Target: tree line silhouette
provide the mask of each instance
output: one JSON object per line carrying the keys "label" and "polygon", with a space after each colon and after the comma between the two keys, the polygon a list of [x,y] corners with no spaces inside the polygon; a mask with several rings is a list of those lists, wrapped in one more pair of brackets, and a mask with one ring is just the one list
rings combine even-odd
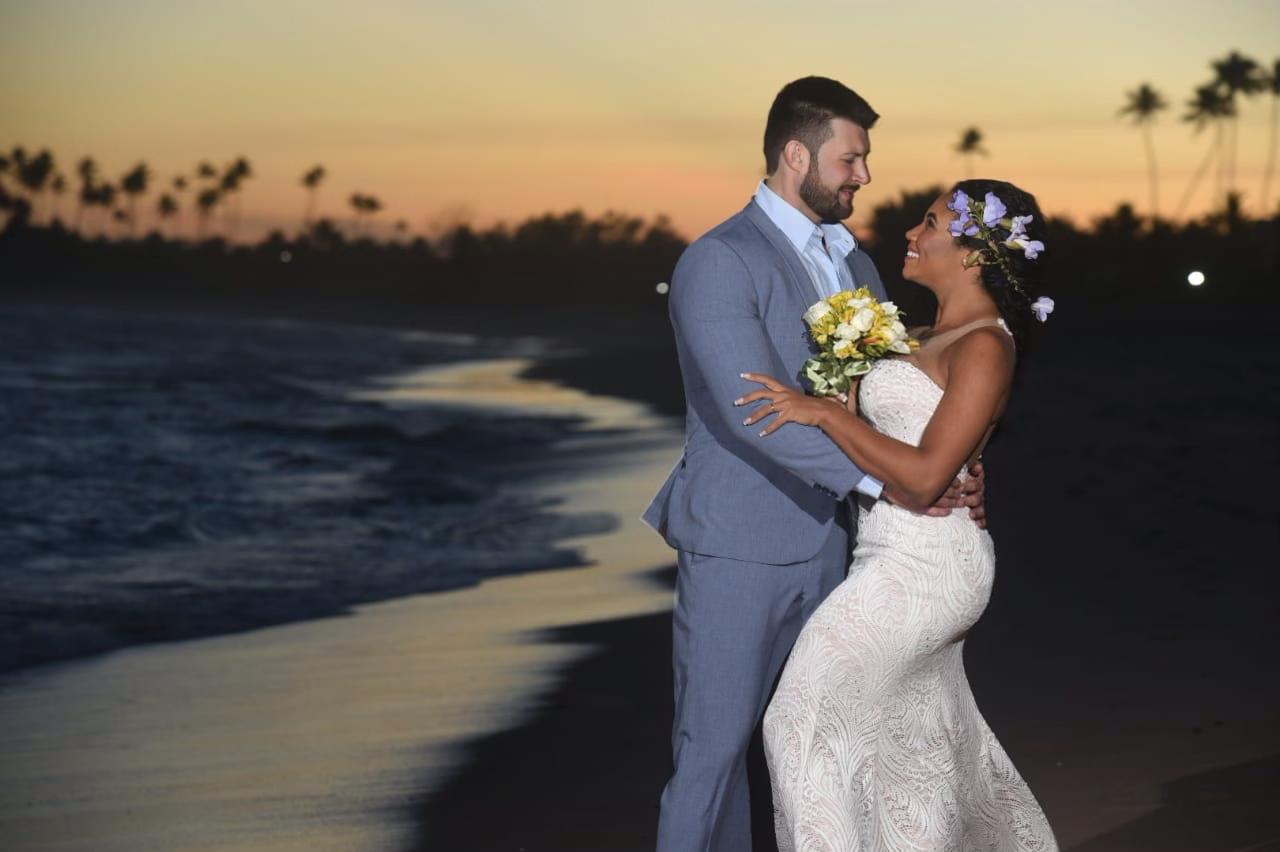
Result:
{"label": "tree line silhouette", "polygon": [[[145,236],[114,239],[84,236],[55,218],[51,224],[34,224],[21,205],[0,233],[0,296],[293,312],[358,309],[369,316],[450,306],[578,306],[594,310],[666,310],[657,284],[668,281],[686,241],[664,216],[649,220],[614,212],[593,218],[580,211],[539,215],[512,226],[502,224],[482,229],[461,221],[433,238],[377,241],[362,233],[350,235],[322,217],[293,237],[277,231],[255,244],[233,244],[220,235],[196,241],[171,239],[154,230]],[[1280,216],[1249,218],[1233,193],[1224,208],[1184,224],[1144,218],[1127,202],[1084,228],[1065,218],[1050,218],[1046,260],[1050,265],[1049,295],[1069,300],[1077,294],[1087,303],[1182,299],[1258,301],[1273,299],[1277,248],[1280,244]],[[861,236],[896,299],[915,323],[932,320],[932,300],[924,289],[899,281],[905,234],[944,187],[934,186],[909,191],[872,209]],[[1206,285],[1191,292],[1186,275],[1197,270],[1206,274]]]}
{"label": "tree line silhouette", "polygon": [[[238,244],[243,186],[256,175],[247,157],[237,156],[220,167],[205,159],[157,190],[158,178],[144,161],[109,181],[91,156],[74,165],[79,184],[70,223],[63,213],[63,198],[71,189],[52,152],[15,147],[0,159],[0,270],[0,295],[298,311],[322,305],[364,306],[388,312],[445,305],[565,305],[665,309],[656,284],[668,280],[685,242],[664,216],[650,221],[616,212],[592,219],[580,211],[534,216],[521,223],[477,229],[461,214],[436,224],[430,237],[408,235],[407,222],[396,221],[393,240],[374,240],[371,223],[386,208],[376,195],[355,191],[347,199],[353,218],[346,224],[318,215],[319,196],[329,172],[319,163],[303,172],[297,182],[306,196],[299,227],[292,235],[278,228],[257,244]],[[1098,302],[1174,298],[1271,300],[1280,232],[1280,206],[1270,204],[1280,126],[1280,59],[1268,68],[1234,50],[1210,64],[1214,78],[1194,89],[1182,118],[1197,133],[1214,129],[1207,153],[1179,200],[1177,220],[1212,165],[1217,185],[1210,214],[1178,223],[1159,215],[1159,178],[1151,127],[1169,101],[1145,81],[1127,94],[1119,115],[1130,117],[1143,133],[1150,193],[1145,217],[1127,202],[1084,227],[1064,218],[1050,221],[1051,289],[1061,294],[1079,292]],[[932,319],[932,301],[924,289],[895,281],[901,263],[902,237],[943,187],[910,190],[872,210],[863,239],[899,303],[916,323]],[[1240,104],[1263,93],[1271,96],[1270,144],[1255,217],[1247,214],[1236,174]],[[955,147],[971,177],[976,157],[989,155],[981,129],[968,126]],[[1206,287],[1192,294],[1185,277],[1197,269],[1206,275]],[[142,225],[148,193],[154,193],[151,229]]]}
{"label": "tree line silhouette", "polygon": [[[173,175],[167,187],[154,198],[153,230],[175,239],[179,234],[176,227],[188,189],[192,194],[187,206],[195,213],[190,236],[199,241],[211,235],[211,224],[220,212],[222,217],[222,235],[231,242],[237,239],[242,209],[240,189],[255,174],[247,157],[238,156],[221,168],[206,160],[199,162],[190,174]],[[75,171],[80,183],[75,195],[76,211],[71,228],[84,235],[136,237],[140,222],[139,201],[156,186],[155,176],[147,163],[139,162],[114,181],[104,179],[96,160],[86,155],[76,163]],[[18,216],[30,222],[62,223],[61,202],[69,187],[66,177],[58,168],[55,156],[47,147],[31,155],[23,146],[16,146],[7,154],[0,154],[0,213]],[[306,171],[299,181],[307,192],[307,203],[302,222],[304,229],[314,222],[318,191],[328,172],[319,164]],[[348,198],[355,217],[354,232],[364,231],[366,223],[384,207],[376,195],[356,191]],[[395,225],[399,233],[407,229],[403,220]]]}

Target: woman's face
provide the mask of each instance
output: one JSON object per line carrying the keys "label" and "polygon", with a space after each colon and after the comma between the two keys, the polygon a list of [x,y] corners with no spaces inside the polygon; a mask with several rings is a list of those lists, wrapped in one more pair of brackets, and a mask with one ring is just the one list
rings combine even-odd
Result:
{"label": "woman's face", "polygon": [[947,228],[957,215],[947,208],[950,197],[950,193],[944,193],[935,200],[926,213],[922,222],[906,232],[907,248],[902,274],[904,278],[927,286],[939,283],[964,272],[963,260],[972,250],[957,244]]}

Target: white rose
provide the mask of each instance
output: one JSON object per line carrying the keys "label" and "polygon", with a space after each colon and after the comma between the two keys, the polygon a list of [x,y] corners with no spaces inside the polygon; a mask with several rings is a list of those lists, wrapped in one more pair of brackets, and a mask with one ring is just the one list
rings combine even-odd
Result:
{"label": "white rose", "polygon": [[852,353],[854,346],[853,342],[846,339],[842,339],[837,342],[833,348],[833,354],[840,358],[848,357]]}
{"label": "white rose", "polygon": [[873,300],[866,298],[856,298],[850,300],[849,307],[856,311],[869,307]]}
{"label": "white rose", "polygon": [[897,340],[890,344],[889,349],[894,352],[900,354],[910,354],[911,350],[909,344],[904,340]]}
{"label": "white rose", "polygon": [[870,330],[876,322],[876,315],[874,311],[869,308],[861,308],[854,316],[851,324],[861,332],[864,333]]}
{"label": "white rose", "polygon": [[836,328],[834,333],[835,337],[841,340],[852,341],[856,341],[862,336],[860,331],[852,325],[847,323],[840,323]]}
{"label": "white rose", "polygon": [[887,314],[896,314],[898,310],[896,304],[891,301],[885,301],[881,303],[882,310]]}
{"label": "white rose", "polygon": [[807,324],[811,325],[815,324],[834,311],[826,301],[819,301],[808,308],[804,314],[803,318]]}

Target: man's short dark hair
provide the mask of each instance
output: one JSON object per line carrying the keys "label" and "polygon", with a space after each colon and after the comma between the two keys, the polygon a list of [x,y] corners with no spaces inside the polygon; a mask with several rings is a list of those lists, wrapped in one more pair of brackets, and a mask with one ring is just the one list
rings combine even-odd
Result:
{"label": "man's short dark hair", "polygon": [[830,123],[833,118],[845,118],[869,131],[880,117],[860,95],[837,81],[825,77],[810,76],[789,83],[778,93],[770,109],[764,136],[764,151],[767,174],[772,174],[787,142],[793,139],[801,141],[813,156],[832,135]]}

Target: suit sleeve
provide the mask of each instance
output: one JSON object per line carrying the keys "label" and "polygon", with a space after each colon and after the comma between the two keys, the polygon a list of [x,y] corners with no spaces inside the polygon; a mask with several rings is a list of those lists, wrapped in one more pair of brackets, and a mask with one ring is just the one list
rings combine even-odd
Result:
{"label": "suit sleeve", "polygon": [[703,237],[688,248],[682,256],[673,275],[670,303],[671,315],[682,356],[706,384],[714,411],[700,412],[705,420],[715,417],[722,427],[716,433],[727,435],[753,453],[761,455],[831,497],[842,500],[865,475],[820,429],[790,424],[766,438],[759,437],[760,424],[748,428],[741,423],[748,409],[735,406],[733,401],[760,386],[741,378],[743,372],[765,373],[794,386],[791,376],[780,375],[778,358],[768,338],[748,266],[732,248],[718,239]]}

